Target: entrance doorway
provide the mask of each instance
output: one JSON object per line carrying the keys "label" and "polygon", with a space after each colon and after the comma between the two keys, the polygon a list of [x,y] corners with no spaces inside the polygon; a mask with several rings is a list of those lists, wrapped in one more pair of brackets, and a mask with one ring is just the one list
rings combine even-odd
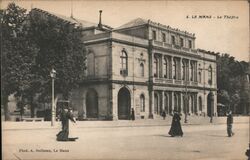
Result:
{"label": "entrance doorway", "polygon": [[87,118],[98,118],[98,97],[97,92],[93,89],[89,89],[86,96],[86,110]]}
{"label": "entrance doorway", "polygon": [[127,120],[130,118],[130,112],[131,106],[130,101],[131,103],[130,93],[127,88],[123,87],[123,89],[122,87],[118,93],[118,119]]}

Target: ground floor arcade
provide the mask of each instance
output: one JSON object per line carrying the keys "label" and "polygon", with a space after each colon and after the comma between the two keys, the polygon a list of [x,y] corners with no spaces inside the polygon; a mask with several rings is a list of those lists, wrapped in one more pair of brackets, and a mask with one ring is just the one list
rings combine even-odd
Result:
{"label": "ground floor arcade", "polygon": [[71,98],[71,104],[74,110],[77,110],[79,119],[84,119],[117,120],[130,119],[131,111],[132,107],[134,110],[136,119],[160,118],[163,110],[168,114],[166,115],[172,115],[174,109],[177,109],[181,114],[185,114],[199,116],[217,116],[216,99],[216,91],[195,89],[189,88],[189,89],[165,87],[161,86],[154,86],[150,88],[146,85],[120,84],[116,84],[114,83],[105,85],[103,84],[99,84],[84,86],[74,91]]}

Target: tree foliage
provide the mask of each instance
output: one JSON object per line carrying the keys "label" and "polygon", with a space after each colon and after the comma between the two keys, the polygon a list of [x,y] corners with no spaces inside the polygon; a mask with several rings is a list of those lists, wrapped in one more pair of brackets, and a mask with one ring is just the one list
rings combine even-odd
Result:
{"label": "tree foliage", "polygon": [[7,9],[1,11],[1,22],[2,26],[1,35],[1,42],[2,46],[1,53],[1,92],[2,90],[1,98],[1,102],[4,106],[5,112],[5,118],[9,119],[7,103],[8,103],[8,96],[12,94],[19,96],[23,94],[30,86],[34,76],[31,72],[32,68],[35,63],[35,57],[37,53],[37,49],[35,44],[33,43],[28,35],[29,30],[29,26],[25,22],[27,15],[26,10],[21,8],[17,6],[13,3],[10,3]]}
{"label": "tree foliage", "polygon": [[51,99],[51,81],[50,72],[53,66],[57,73],[55,81],[55,93],[62,93],[66,98],[73,88],[77,87],[83,78],[83,74],[85,69],[85,48],[81,40],[80,28],[78,28],[62,19],[51,16],[42,15],[37,12],[33,12],[33,9],[28,15],[25,9],[21,8],[14,3],[10,3],[6,9],[1,11],[1,22],[2,26],[1,33],[1,41],[2,45],[1,54],[2,69],[1,78],[1,84],[2,88],[1,101],[4,106],[6,119],[9,119],[7,103],[8,103],[8,95],[14,94],[29,103],[32,111],[36,105],[34,98],[38,95],[41,100]]}
{"label": "tree foliage", "polygon": [[[250,64],[244,61],[238,61],[234,59],[235,58],[227,54],[222,54],[217,57],[217,72],[218,70],[217,77],[218,97],[218,102],[221,103],[228,105],[230,107],[236,112],[241,113],[240,108],[238,105],[244,101],[249,101],[249,94],[249,90],[245,90],[247,89],[245,78],[249,65]],[[248,96],[244,96],[242,95],[247,95]],[[244,97],[248,97],[248,98],[244,98]]]}
{"label": "tree foliage", "polygon": [[60,19],[54,17],[43,15],[35,11],[31,11],[29,18],[30,18],[31,36],[33,40],[39,48],[38,54],[36,58],[36,65],[34,70],[39,77],[41,83],[39,88],[44,98],[45,96],[50,94],[51,80],[49,74],[52,68],[56,69],[55,93],[62,93],[66,98],[72,89],[77,87],[79,83],[83,78],[83,74],[85,69],[85,48],[81,40],[80,28],[76,28],[75,26]]}

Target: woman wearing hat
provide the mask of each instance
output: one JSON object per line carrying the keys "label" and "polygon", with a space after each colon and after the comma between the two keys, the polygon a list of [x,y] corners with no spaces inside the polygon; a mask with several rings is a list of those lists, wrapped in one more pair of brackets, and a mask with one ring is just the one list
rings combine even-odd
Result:
{"label": "woman wearing hat", "polygon": [[75,123],[76,123],[75,119],[74,119],[73,115],[70,111],[70,107],[68,110],[68,108],[64,106],[64,107],[61,113],[60,117],[62,125],[62,129],[57,135],[57,141],[74,141],[79,138],[75,137],[77,138],[69,138],[69,120],[70,120]]}
{"label": "woman wearing hat", "polygon": [[181,118],[179,114],[178,113],[177,109],[174,109],[173,113],[174,111],[174,113],[171,126],[170,130],[168,134],[172,136],[171,137],[177,136],[181,136],[182,138],[183,134],[183,133],[180,122]]}

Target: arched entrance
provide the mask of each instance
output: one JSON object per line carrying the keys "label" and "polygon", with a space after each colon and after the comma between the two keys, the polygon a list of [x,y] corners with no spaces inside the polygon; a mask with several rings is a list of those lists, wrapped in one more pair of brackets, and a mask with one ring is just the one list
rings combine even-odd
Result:
{"label": "arched entrance", "polygon": [[97,92],[93,89],[89,89],[86,96],[86,114],[87,118],[98,118],[98,97]]}
{"label": "arched entrance", "polygon": [[210,92],[207,97],[207,116],[211,116],[209,117],[214,116],[211,114],[213,114],[214,100],[214,96],[212,92]]}
{"label": "arched entrance", "polygon": [[130,110],[131,106],[130,101],[131,103],[130,93],[127,88],[123,87],[123,89],[122,87],[118,93],[118,119],[128,120],[130,117]]}

